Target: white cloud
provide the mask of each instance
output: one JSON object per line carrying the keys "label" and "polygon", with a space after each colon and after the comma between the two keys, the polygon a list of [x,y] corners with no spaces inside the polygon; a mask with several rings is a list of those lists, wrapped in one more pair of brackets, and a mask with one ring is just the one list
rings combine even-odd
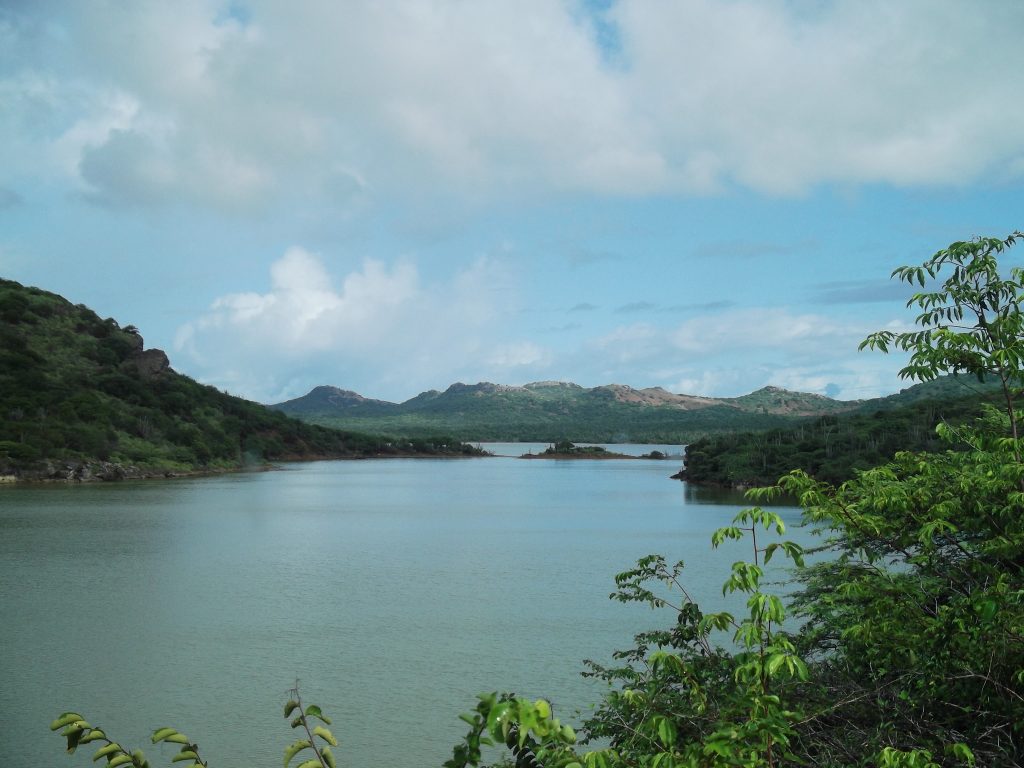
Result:
{"label": "white cloud", "polygon": [[752,308],[731,311],[714,315],[702,315],[682,323],[671,335],[671,342],[677,348],[687,353],[705,353],[726,348],[735,352],[753,349],[774,349],[785,348],[803,355],[816,354],[827,348],[855,349],[863,334],[860,330],[827,317],[813,314],[796,314],[787,309],[777,308]]}
{"label": "white cloud", "polygon": [[793,391],[817,393],[841,400],[859,400],[891,394],[895,372],[901,365],[899,356],[891,357],[877,356],[870,359],[854,354],[842,354],[838,353],[816,362],[803,365],[774,365],[760,361],[716,359],[713,368],[704,368],[706,362],[686,368],[681,376],[667,378],[663,386],[673,392],[728,397],[746,394],[767,385],[777,386]]}
{"label": "white cloud", "polygon": [[538,345],[532,342],[517,342],[519,343],[499,345],[491,352],[487,359],[487,364],[501,368],[513,368],[543,365],[550,362],[550,353]]}
{"label": "white cloud", "polygon": [[647,323],[635,323],[628,326],[621,326],[591,341],[589,347],[600,355],[602,361],[607,370],[612,370],[613,367],[626,365],[636,361],[654,359],[661,353],[665,343],[665,335],[663,331]]}
{"label": "white cloud", "polygon": [[253,0],[243,23],[216,1],[116,3],[99,0],[26,6],[3,30],[18,58],[8,61],[0,90],[19,95],[8,103],[10,143],[21,146],[29,133],[45,144],[102,199],[118,203],[187,200],[233,208],[257,206],[274,196],[329,187],[338,167],[365,186],[417,196],[459,195],[460,199],[566,190],[628,195],[655,192],[711,193],[733,184],[778,194],[799,193],[818,183],[962,184],[990,173],[1019,172],[1024,156],[1024,104],[1016,98],[1024,54],[1015,37],[1024,23],[1024,6],[997,2],[849,0],[821,5],[755,0],[661,3],[621,0],[606,13],[622,45],[611,66],[575,3],[423,2],[345,3],[317,0],[295,4]]}
{"label": "white cloud", "polygon": [[679,378],[672,378],[670,383],[665,387],[670,391],[682,394],[703,394],[714,393],[722,395],[741,389],[745,382],[741,371],[734,369],[730,370],[710,370],[688,371],[686,375]]}
{"label": "white cloud", "polygon": [[789,390],[824,394],[842,400],[860,400],[891,394],[894,373],[900,366],[901,356],[890,357],[876,356],[870,358],[852,357],[848,360],[830,360],[819,366],[789,367],[771,370],[766,382]]}
{"label": "white cloud", "polygon": [[[207,314],[180,327],[174,346],[190,367],[218,385],[260,400],[296,396],[319,384],[330,384],[358,390],[375,397],[403,397],[483,371],[505,381],[512,371],[544,365],[548,353],[536,344],[520,340],[492,343],[501,319],[511,311],[510,284],[499,263],[479,259],[444,283],[424,283],[412,261],[399,261],[390,265],[370,259],[344,277],[337,288],[323,257],[294,246],[270,267],[270,291],[228,294],[215,300]],[[485,360],[482,368],[469,366],[472,360]]]}
{"label": "white cloud", "polygon": [[[639,386],[662,386],[673,392],[722,397],[742,395],[766,385],[825,394],[826,390],[844,399],[860,399],[888,392],[905,356],[900,354],[857,353],[858,342],[878,327],[872,320],[855,316],[845,320],[777,308],[752,307],[704,314],[670,328],[644,323],[622,326],[591,341],[586,352],[594,359],[589,368],[601,383],[614,381]],[[904,322],[879,323],[895,332],[908,329]]]}

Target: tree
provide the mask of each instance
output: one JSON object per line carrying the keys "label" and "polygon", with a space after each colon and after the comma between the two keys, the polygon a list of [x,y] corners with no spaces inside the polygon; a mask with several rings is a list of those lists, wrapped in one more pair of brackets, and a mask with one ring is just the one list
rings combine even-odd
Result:
{"label": "tree", "polygon": [[1004,238],[979,238],[953,243],[919,266],[902,266],[891,274],[909,284],[927,285],[925,276],[932,279],[947,270],[953,270],[938,290],[913,294],[906,304],[923,310],[915,320],[921,331],[901,333],[881,331],[870,335],[860,346],[887,351],[890,346],[912,352],[910,364],[900,371],[901,377],[926,382],[944,374],[968,373],[983,382],[988,377],[996,377],[1002,388],[1013,437],[1019,438],[1013,384],[1018,380],[1024,361],[1024,315],[1021,311],[1021,302],[1024,297],[1024,269],[1013,267],[1008,278],[1000,276],[996,257],[1024,236],[1019,230]]}

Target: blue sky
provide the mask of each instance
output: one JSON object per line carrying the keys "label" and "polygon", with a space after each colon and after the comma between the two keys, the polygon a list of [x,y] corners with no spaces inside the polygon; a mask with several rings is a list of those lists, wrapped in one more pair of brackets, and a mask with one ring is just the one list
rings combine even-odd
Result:
{"label": "blue sky", "polygon": [[894,266],[921,261],[953,240],[1024,229],[1024,47],[1024,5],[1016,2],[763,0],[440,2],[95,2],[0,3],[0,276],[49,289],[141,330],[148,346],[166,349],[177,371],[264,403],[282,400],[324,383],[395,401],[458,381],[616,383],[730,397],[770,384],[853,399],[897,391],[900,358],[857,352],[857,343],[873,329],[907,327],[906,290],[887,278]]}

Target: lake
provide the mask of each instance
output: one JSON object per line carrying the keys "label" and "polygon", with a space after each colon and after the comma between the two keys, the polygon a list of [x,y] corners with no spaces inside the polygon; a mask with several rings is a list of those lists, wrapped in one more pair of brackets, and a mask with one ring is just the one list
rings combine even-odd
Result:
{"label": "lake", "polygon": [[[733,560],[749,557],[749,545],[731,544],[726,552],[712,552],[708,537],[745,505],[737,494],[692,487],[669,479],[679,462],[487,459],[404,459],[295,463],[274,471],[161,481],[0,488],[0,711],[5,717],[0,739],[7,767],[90,765],[91,749],[69,758],[47,724],[63,710],[76,710],[125,745],[144,747],[152,764],[168,764],[176,748],[148,748],[151,730],[171,724],[199,743],[203,757],[217,768],[279,765],[284,746],[294,740],[280,709],[297,677],[307,703],[318,703],[333,719],[340,763],[360,768],[378,765],[439,766],[467,727],[456,716],[473,708],[478,691],[503,690],[550,699],[563,721],[600,699],[602,686],[580,677],[584,657],[607,662],[613,649],[629,647],[634,632],[668,624],[673,615],[608,600],[615,575],[649,552],[687,561],[686,584],[707,609],[721,605],[721,588]],[[681,451],[670,446],[611,446],[620,452]],[[496,453],[519,455],[531,445],[491,446]],[[781,507],[783,518],[796,523],[799,510]]]}

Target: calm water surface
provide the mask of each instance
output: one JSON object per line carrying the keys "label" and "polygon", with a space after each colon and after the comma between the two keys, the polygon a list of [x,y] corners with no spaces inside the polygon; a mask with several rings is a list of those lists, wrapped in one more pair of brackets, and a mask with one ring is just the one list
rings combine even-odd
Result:
{"label": "calm water surface", "polygon": [[[332,715],[342,764],[359,768],[382,765],[439,766],[466,728],[456,715],[473,707],[477,692],[496,689],[550,698],[563,720],[599,699],[602,688],[579,676],[584,657],[608,662],[612,649],[628,647],[633,633],[668,623],[673,617],[607,600],[615,574],[652,551],[687,561],[687,585],[710,606],[720,604],[720,587],[733,560],[746,556],[746,548],[712,553],[708,536],[743,507],[742,499],[668,480],[678,463],[653,461],[530,461],[496,458],[461,460],[381,460],[292,464],[280,471],[204,478],[100,485],[0,488],[0,708],[4,722],[0,737],[7,767],[90,765],[90,751],[68,758],[47,724],[61,711],[74,708],[125,744],[146,747],[151,730],[172,724],[198,742],[211,765],[223,768],[279,765],[283,747],[294,738],[280,712],[288,687],[299,677],[305,697]],[[153,763],[169,764],[174,748],[146,750]],[[619,447],[623,452],[646,453],[652,446]],[[782,508],[783,516],[796,522],[798,510]],[[522,443],[496,453],[521,454]]]}

